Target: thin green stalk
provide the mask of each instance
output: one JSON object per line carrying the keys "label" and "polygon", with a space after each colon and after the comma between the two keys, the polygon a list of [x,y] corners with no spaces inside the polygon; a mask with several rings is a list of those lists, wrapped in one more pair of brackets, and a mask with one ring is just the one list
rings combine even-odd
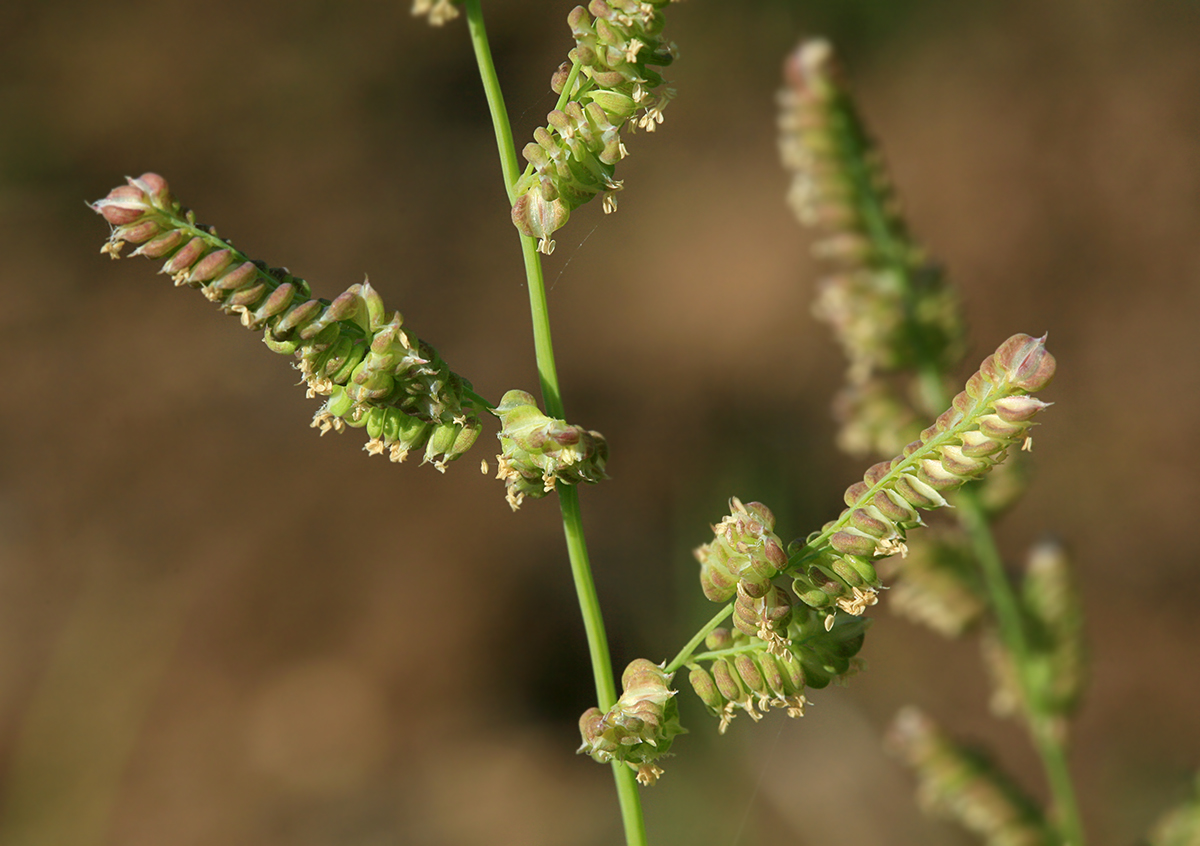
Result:
{"label": "thin green stalk", "polygon": [[[607,638],[589,561],[577,492],[573,486],[559,485],[558,492],[569,559],[587,637],[599,707],[606,711],[616,703],[617,695]],[[546,412],[552,417],[565,418],[553,350],[542,268],[535,239],[522,235],[521,241],[527,276],[536,358]],[[518,177],[516,152],[501,91],[490,54],[479,0],[464,0],[468,23],[495,130],[507,192],[511,202],[513,187]],[[621,762],[612,764],[627,846],[646,846],[647,840],[635,772]]]}
{"label": "thin green stalk", "polygon": [[734,603],[729,603],[702,627],[688,642],[664,669],[668,674],[676,671],[690,659],[695,651],[708,635],[730,616],[734,609]]}
{"label": "thin green stalk", "polygon": [[469,32],[487,101],[499,151],[502,172],[510,204],[515,201],[513,188],[519,176],[519,166],[512,131],[495,67],[491,55],[479,0],[464,0]]}

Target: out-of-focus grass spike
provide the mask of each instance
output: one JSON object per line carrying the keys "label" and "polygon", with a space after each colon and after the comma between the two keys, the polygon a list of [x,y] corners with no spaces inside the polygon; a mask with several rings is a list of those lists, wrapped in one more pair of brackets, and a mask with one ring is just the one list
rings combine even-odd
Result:
{"label": "out-of-focus grass spike", "polygon": [[855,454],[892,454],[913,436],[916,421],[938,411],[946,376],[962,358],[964,326],[955,294],[909,232],[880,155],[836,69],[832,48],[824,39],[802,43],[785,62],[786,88],[780,93],[780,146],[783,163],[794,174],[789,199],[801,223],[819,233],[813,251],[829,268],[813,308],[817,317],[830,325],[849,362],[848,379],[835,407],[843,427],[839,445]]}
{"label": "out-of-focus grass spike", "polygon": [[907,708],[898,714],[889,731],[888,744],[892,752],[912,768],[918,779],[918,799],[923,809],[931,815],[948,819],[962,826],[990,846],[1054,846],[1057,842],[1041,811],[987,755],[953,740],[927,716],[914,708]]}
{"label": "out-of-focus grass spike", "polygon": [[1200,776],[1196,777],[1192,796],[1167,812],[1155,823],[1148,836],[1148,846],[1200,846]]}

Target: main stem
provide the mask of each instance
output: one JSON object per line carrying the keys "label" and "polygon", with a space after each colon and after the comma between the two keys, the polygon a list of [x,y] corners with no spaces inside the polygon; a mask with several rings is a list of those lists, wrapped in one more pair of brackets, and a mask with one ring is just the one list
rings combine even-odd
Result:
{"label": "main stem", "polygon": [[[573,486],[559,484],[557,488],[570,564],[586,633],[599,707],[606,712],[616,703],[617,696],[607,638],[589,562],[577,491]],[[563,420],[565,416],[554,356],[542,268],[535,239],[520,235],[526,271],[536,358],[546,414]],[[510,202],[514,200],[513,189],[520,172],[510,126],[488,44],[479,0],[464,0],[469,29],[495,130],[505,183]],[[622,763],[614,762],[612,766],[628,846],[646,846],[647,840],[635,772]]]}

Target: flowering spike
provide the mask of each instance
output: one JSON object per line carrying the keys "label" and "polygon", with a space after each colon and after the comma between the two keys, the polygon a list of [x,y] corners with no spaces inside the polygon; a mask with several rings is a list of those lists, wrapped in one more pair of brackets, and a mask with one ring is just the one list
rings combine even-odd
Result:
{"label": "flowering spike", "polygon": [[621,182],[614,178],[615,164],[627,154],[620,133],[628,123],[651,132],[663,121],[663,110],[675,93],[664,85],[659,70],[674,61],[676,47],[662,39],[663,10],[672,0],[593,0],[586,9],[578,6],[568,15],[568,24],[577,43],[569,56],[580,71],[573,78],[571,65],[559,66],[550,83],[565,102],[547,115],[547,125],[534,132],[535,143],[528,144],[522,152],[530,167],[516,184],[512,218],[515,226],[525,235],[539,239],[539,250],[547,255],[555,248],[551,235],[566,224],[572,210],[602,193],[605,213],[614,211]]}
{"label": "flowering spike", "polygon": [[195,224],[193,215],[175,199],[163,177],[148,172],[115,189],[91,206],[114,227],[104,251],[116,259],[126,242],[140,245],[134,254],[165,261],[161,270],[178,284],[197,288],[226,313],[237,314],[246,327],[263,330],[265,344],[275,352],[295,355],[310,396],[329,396],[311,424],[323,433],[364,426],[376,430],[366,448],[371,455],[388,451],[394,461],[402,460],[409,450],[425,447],[427,460],[440,470],[468,448],[480,431],[479,409],[467,382],[451,372],[434,350],[422,341],[415,348],[402,328],[399,312],[387,317],[378,294],[366,283],[354,285],[331,301],[311,298],[308,283],[284,270],[253,261],[218,237],[213,228]]}
{"label": "flowering spike", "polygon": [[[1045,540],[1034,547],[1029,555],[1021,588],[1021,603],[1029,636],[1029,661],[1037,670],[1029,675],[1039,683],[1035,692],[1041,713],[1050,719],[1050,726],[1061,742],[1065,742],[1068,720],[1078,708],[1087,680],[1087,652],[1083,629],[1082,605],[1072,571],[1072,563],[1065,549],[1056,540]],[[984,641],[984,657],[993,682],[992,710],[1001,715],[1028,714],[1013,658],[995,636]]]}
{"label": "flowering spike", "polygon": [[1035,546],[1029,555],[1022,587],[1022,604],[1034,627],[1034,646],[1049,666],[1049,688],[1043,698],[1046,706],[1061,718],[1069,717],[1078,707],[1087,679],[1087,652],[1084,634],[1082,602],[1073,572],[1073,562],[1062,544],[1048,539]]}
{"label": "flowering spike", "polygon": [[947,373],[961,360],[964,328],[956,296],[909,232],[881,158],[837,70],[832,48],[825,40],[802,43],[785,62],[786,87],[780,96],[780,149],[785,166],[794,173],[789,199],[801,223],[818,231],[814,252],[831,266],[831,273],[822,280],[813,312],[831,326],[849,361],[848,383],[835,401],[835,411],[842,426],[838,444],[852,454],[891,454],[913,436],[914,421],[937,409],[917,376],[918,370]]}
{"label": "flowering spike", "polygon": [[[916,510],[945,507],[948,503],[943,494],[981,477],[1006,458],[1010,447],[1023,442],[1037,412],[1049,405],[1026,395],[1029,390],[1047,385],[1056,370],[1053,356],[1045,350],[1044,340],[1015,334],[982,362],[979,371],[968,380],[967,390],[955,398],[950,408],[889,462],[879,462],[867,470],[862,481],[849,486],[845,494],[846,510],[790,558],[786,570],[795,577],[794,588],[801,601],[815,608],[828,608],[832,605],[857,616],[876,601],[877,579],[866,578],[861,585],[846,577],[846,566],[854,568],[894,554],[907,554],[906,531],[922,524]],[[1001,408],[1010,419],[1001,420]]]}

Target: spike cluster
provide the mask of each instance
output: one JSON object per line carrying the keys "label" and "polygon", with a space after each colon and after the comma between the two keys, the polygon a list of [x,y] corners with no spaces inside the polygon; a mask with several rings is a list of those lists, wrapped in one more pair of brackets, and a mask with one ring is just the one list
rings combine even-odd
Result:
{"label": "spike cluster", "polygon": [[672,677],[647,659],[637,659],[629,664],[622,675],[623,694],[607,713],[594,706],[581,715],[579,724],[583,743],[577,752],[587,754],[599,763],[622,762],[637,772],[638,783],[648,786],[653,785],[664,771],[655,762],[667,754],[675,736],[685,731],[680,725],[674,691],[668,687]]}
{"label": "spike cluster", "polygon": [[742,631],[719,628],[712,631],[704,641],[708,652],[695,655],[689,663],[689,683],[711,713],[720,719],[719,732],[724,733],[737,713],[743,712],[756,722],[772,707],[784,709],[790,717],[802,717],[807,700],[804,693],[806,688],[820,689],[854,670],[854,659],[863,644],[868,620],[843,618],[832,630],[826,630],[818,614],[808,609],[799,608],[787,629],[787,649],[780,650]]}
{"label": "spike cluster", "polygon": [[511,390],[505,394],[494,412],[502,421],[502,431],[498,434],[503,452],[497,456],[499,467],[497,477],[505,481],[507,499],[513,510],[517,510],[525,497],[540,498],[554,490],[557,484],[597,483],[607,478],[605,471],[608,454],[606,441],[600,433],[548,417],[539,409],[533,396],[521,390]]}
{"label": "spike cluster", "polygon": [[1008,339],[986,359],[948,409],[897,457],[868,468],[862,481],[850,486],[845,493],[846,510],[790,556],[787,571],[796,577],[793,587],[800,599],[815,608],[837,608],[856,615],[875,602],[879,582],[872,562],[907,549],[904,543],[907,530],[923,524],[918,510],[939,508],[949,504],[943,495],[983,475],[1004,460],[1011,445],[1027,444],[1034,416],[1049,404],[1028,395],[1045,387],[1054,375],[1055,359],[1045,350],[1044,341],[1020,333]]}
{"label": "spike cluster", "polygon": [[700,580],[705,596],[713,602],[727,601],[740,592],[749,597],[758,598],[765,597],[771,588],[771,581],[786,564],[787,558],[779,538],[774,532],[775,516],[764,504],[756,502],[744,504],[735,496],[729,500],[730,514],[713,527],[714,540],[693,551],[701,566]]}
{"label": "spike cluster", "polygon": [[472,446],[481,428],[468,382],[452,372],[429,345],[409,338],[399,312],[387,312],[378,293],[366,282],[352,286],[332,301],[312,298],[308,283],[284,270],[251,260],[216,235],[215,228],[196,224],[193,213],[180,205],[161,176],[149,172],[117,188],[91,206],[114,227],[102,251],[117,259],[127,243],[140,245],[131,254],[165,261],[161,270],[177,284],[197,288],[226,313],[239,315],[243,326],[264,332],[264,344],[277,353],[295,355],[310,396],[329,397],[312,422],[324,432],[364,426],[371,438],[365,448],[371,455],[387,452],[393,461],[403,461],[410,450],[424,448],[424,459],[440,470]]}
{"label": "spike cluster", "polygon": [[992,846],[1048,846],[1057,842],[1038,807],[982,753],[967,748],[953,741],[929,718],[915,709],[907,709],[899,714],[891,727],[888,739],[891,750],[915,771],[919,780],[918,799],[926,812],[953,820]]}
{"label": "spike cluster", "polygon": [[919,398],[915,415],[911,412],[916,370],[950,371],[962,358],[964,326],[955,294],[909,233],[880,156],[836,70],[832,48],[823,39],[802,43],[785,64],[786,87],[780,96],[781,153],[785,165],[794,175],[789,198],[801,223],[820,233],[813,252],[832,266],[833,272],[823,280],[814,308],[817,317],[830,324],[849,361],[848,384],[836,404],[843,427],[840,444],[858,454],[893,454],[905,441],[904,426],[937,411],[926,398]]}
{"label": "spike cluster", "polygon": [[547,125],[538,129],[522,153],[531,166],[514,186],[513,222],[521,233],[539,239],[539,249],[547,255],[553,251],[552,233],[565,225],[572,210],[603,192],[605,213],[614,211],[621,183],[614,178],[615,165],[628,154],[619,133],[629,123],[652,132],[663,119],[663,109],[674,94],[658,71],[675,60],[675,44],[662,40],[663,10],[672,0],[591,0],[587,8],[578,5],[567,18],[576,42],[569,59],[579,68],[578,74],[566,63],[552,77],[552,89],[561,95],[566,91],[566,103],[547,114]]}

